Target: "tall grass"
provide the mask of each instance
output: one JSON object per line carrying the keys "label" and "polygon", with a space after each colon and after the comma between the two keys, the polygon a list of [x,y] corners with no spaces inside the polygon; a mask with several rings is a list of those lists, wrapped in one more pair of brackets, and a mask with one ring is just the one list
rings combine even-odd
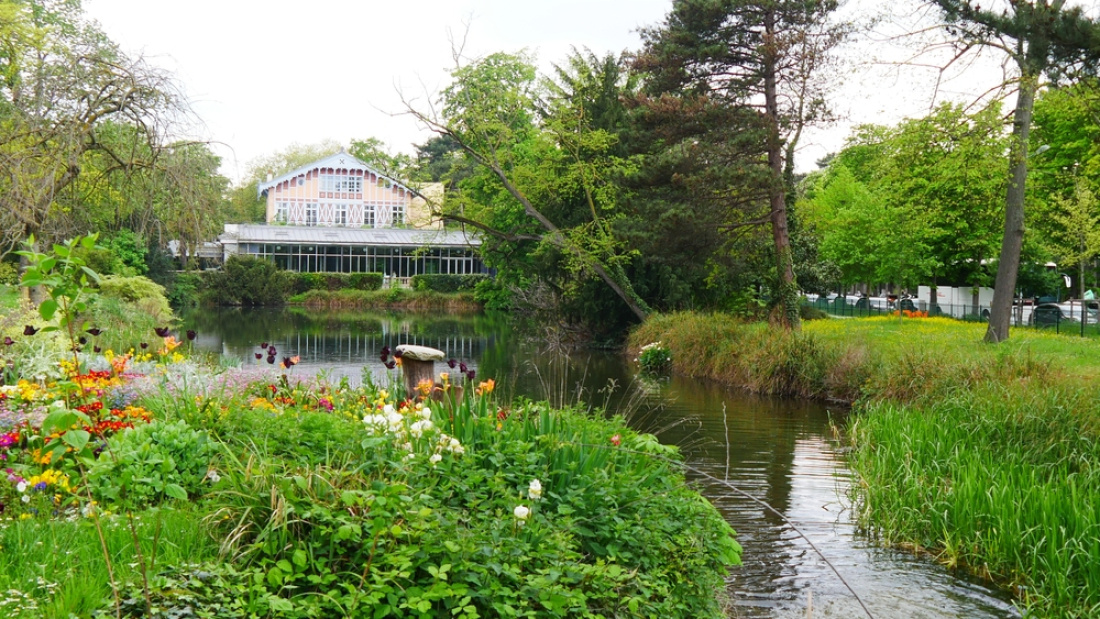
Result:
{"label": "tall grass", "polygon": [[1024,604],[1044,617],[1100,617],[1100,387],[1100,343],[1046,332],[1015,329],[1009,341],[992,347],[981,343],[983,326],[944,319],[881,318],[809,321],[798,335],[760,324],[744,324],[724,316],[683,313],[652,318],[630,335],[632,348],[659,340],[671,349],[676,372],[715,379],[759,393],[830,398],[857,403],[848,431],[855,448],[850,463],[860,479],[856,487],[859,520],[885,543],[928,552],[948,566],[966,569],[1013,588]]}
{"label": "tall grass", "polygon": [[[42,618],[88,616],[112,596],[102,550],[91,519],[79,520],[24,520],[6,521],[0,528],[0,593],[0,616],[14,618]],[[198,514],[189,508],[146,512],[136,515],[136,527],[145,557],[152,562],[151,572],[159,566],[201,561],[215,558],[218,546],[200,524]],[[124,519],[118,516],[103,518],[103,528],[109,553],[120,584],[140,581],[133,539]]]}
{"label": "tall grass", "polygon": [[1049,617],[1094,617],[1100,608],[1100,468],[1100,447],[1093,427],[1100,411],[1094,398],[1084,392],[988,387],[915,410],[893,403],[872,403],[854,418],[849,432],[860,448],[854,452],[852,463],[864,482],[859,504],[860,518],[874,526],[887,544],[910,544],[929,551],[949,567],[962,567],[1014,587],[1026,604]]}

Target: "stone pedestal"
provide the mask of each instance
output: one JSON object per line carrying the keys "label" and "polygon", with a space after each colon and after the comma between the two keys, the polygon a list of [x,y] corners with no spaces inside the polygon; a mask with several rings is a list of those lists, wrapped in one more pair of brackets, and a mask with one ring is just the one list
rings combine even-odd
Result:
{"label": "stone pedestal", "polygon": [[400,353],[402,370],[405,382],[406,392],[409,397],[415,397],[419,394],[418,387],[422,381],[426,381],[434,387],[436,381],[434,367],[434,362],[443,360],[445,356],[444,352],[437,349],[422,346],[402,344],[396,347],[396,351]]}

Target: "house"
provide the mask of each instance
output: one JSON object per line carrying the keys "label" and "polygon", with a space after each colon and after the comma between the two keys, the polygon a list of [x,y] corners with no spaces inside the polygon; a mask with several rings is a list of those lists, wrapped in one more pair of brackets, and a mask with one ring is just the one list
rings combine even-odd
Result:
{"label": "house", "polygon": [[466,230],[445,228],[440,221],[432,218],[424,195],[440,194],[442,187],[438,183],[415,191],[342,151],[259,184],[259,196],[266,199],[266,224],[227,224],[220,239],[226,255],[252,255],[272,260],[282,269],[304,272],[380,272],[403,280],[420,273],[467,274],[486,272],[478,255],[479,237]]}

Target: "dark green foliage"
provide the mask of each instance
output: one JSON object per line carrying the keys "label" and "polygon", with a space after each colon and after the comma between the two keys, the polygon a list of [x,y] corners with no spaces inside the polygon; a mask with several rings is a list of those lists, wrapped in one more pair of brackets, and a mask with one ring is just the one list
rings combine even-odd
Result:
{"label": "dark green foliage", "polygon": [[422,274],[411,277],[411,284],[413,289],[446,293],[475,290],[488,276],[481,274],[469,274],[465,275],[447,274]]}
{"label": "dark green foliage", "polygon": [[270,306],[284,304],[290,289],[290,274],[278,268],[273,263],[263,259],[249,256],[231,256],[221,271],[211,272],[205,276],[206,288],[203,293],[203,298],[206,302],[216,305]]}
{"label": "dark green foliage", "polygon": [[383,283],[383,274],[379,273],[309,273],[287,272],[290,283],[290,295],[297,295],[311,290],[334,291],[351,289],[358,290],[380,290]]}

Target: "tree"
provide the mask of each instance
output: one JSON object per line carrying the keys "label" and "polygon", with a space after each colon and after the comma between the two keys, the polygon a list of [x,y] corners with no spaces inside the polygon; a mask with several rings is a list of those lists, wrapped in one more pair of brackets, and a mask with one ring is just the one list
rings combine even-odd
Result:
{"label": "tree", "polygon": [[990,318],[985,340],[993,344],[1007,339],[1025,229],[1024,207],[1028,160],[1028,147],[1034,101],[1044,74],[1056,81],[1073,73],[1094,71],[1100,61],[1100,21],[1086,17],[1081,7],[1065,7],[1065,0],[1009,0],[1004,7],[983,8],[971,0],[931,0],[940,10],[951,34],[958,35],[965,48],[984,47],[999,49],[1010,58],[1018,73],[1016,78],[1017,96],[1009,155],[1009,181],[1005,197],[1005,222]]}
{"label": "tree", "polygon": [[708,140],[726,141],[737,131],[756,137],[756,148],[738,148],[735,155],[764,170],[746,174],[746,180],[755,183],[754,191],[737,191],[752,204],[755,196],[765,202],[763,217],[742,223],[770,222],[776,263],[776,291],[784,325],[794,329],[799,328],[798,289],[794,274],[788,226],[787,195],[793,195],[793,153],[805,125],[822,115],[820,71],[829,59],[827,53],[845,33],[845,28],[830,27],[826,22],[838,4],[832,0],[720,0],[678,0],[660,28],[642,30],[645,48],[638,58],[638,66],[649,74],[645,90],[654,95],[668,94],[697,100],[704,110],[712,105],[730,110],[724,125],[703,133]]}
{"label": "tree", "polygon": [[[95,27],[84,22],[77,3],[60,0],[35,0],[2,4],[4,41],[0,48],[0,166],[0,211],[5,212],[9,224],[1,233],[7,246],[22,238],[51,233],[51,227],[63,226],[67,213],[59,205],[66,191],[73,187],[92,153],[110,162],[109,172],[128,170],[151,163],[136,157],[155,152],[174,121],[186,111],[170,79],[141,60],[128,58]],[[140,140],[144,147],[136,147],[134,141],[110,140],[108,134],[118,127],[126,127],[133,138]]]}
{"label": "tree", "polygon": [[1053,251],[1058,258],[1059,262],[1078,267],[1079,298],[1085,298],[1085,269],[1087,262],[1100,254],[1100,206],[1094,194],[1084,182],[1077,181],[1072,198],[1056,197],[1056,207],[1051,216],[1058,226],[1050,240]]}
{"label": "tree", "polygon": [[392,154],[382,141],[373,137],[359,140],[352,140],[348,152],[359,160],[385,175],[396,178],[412,178],[414,162],[410,156],[402,153]]}
{"label": "tree", "polygon": [[[622,248],[610,230],[605,213],[613,210],[615,193],[607,189],[608,178],[622,162],[606,154],[614,139],[605,131],[591,128],[587,119],[572,108],[549,102],[528,56],[497,53],[456,68],[452,73],[453,83],[442,92],[440,114],[422,111],[407,103],[407,111],[438,134],[459,144],[467,157],[478,165],[478,173],[463,181],[443,205],[433,204],[438,217],[478,229],[485,237],[482,250],[503,255],[518,254],[520,264],[540,260],[553,266],[554,271],[593,275],[613,291],[639,320],[645,317],[647,308],[621,270]],[[577,208],[567,208],[562,196],[584,195],[585,217],[579,220]]]}

